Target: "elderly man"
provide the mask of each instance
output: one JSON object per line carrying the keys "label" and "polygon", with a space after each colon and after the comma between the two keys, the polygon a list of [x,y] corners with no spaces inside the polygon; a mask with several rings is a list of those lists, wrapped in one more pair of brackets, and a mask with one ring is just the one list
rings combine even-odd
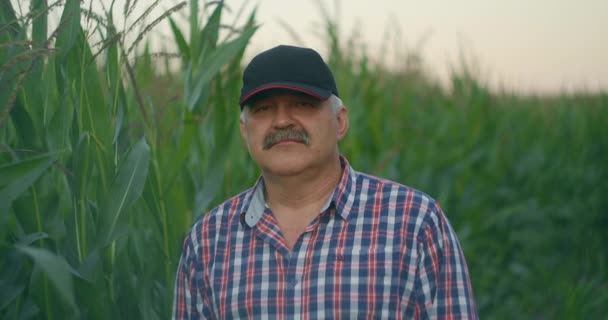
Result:
{"label": "elderly man", "polygon": [[340,101],[332,72],[317,52],[311,49],[288,46],[279,46],[258,54],[245,69],[240,101],[241,109],[240,132],[251,156],[261,170],[261,176],[253,187],[219,205],[201,218],[186,237],[177,275],[174,302],[174,319],[441,319],[476,319],[477,315],[465,259],[455,234],[437,203],[426,194],[406,186],[355,171],[338,149],[338,143],[348,131],[349,121],[347,110]]}

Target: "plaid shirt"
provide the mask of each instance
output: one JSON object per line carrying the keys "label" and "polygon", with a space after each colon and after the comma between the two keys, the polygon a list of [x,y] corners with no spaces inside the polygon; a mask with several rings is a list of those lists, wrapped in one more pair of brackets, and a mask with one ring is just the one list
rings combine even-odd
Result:
{"label": "plaid shirt", "polygon": [[250,189],[226,201],[201,218],[186,237],[176,279],[173,319],[430,319],[476,319],[477,315],[465,260],[455,233],[436,202],[423,193],[396,183],[356,172],[343,157],[343,175],[327,205],[308,226],[290,251],[287,247],[270,209],[265,206],[262,178]]}

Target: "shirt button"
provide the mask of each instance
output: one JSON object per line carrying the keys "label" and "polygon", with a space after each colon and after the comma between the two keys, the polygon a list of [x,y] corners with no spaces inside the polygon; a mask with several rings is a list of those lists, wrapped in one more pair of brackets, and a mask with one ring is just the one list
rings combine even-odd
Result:
{"label": "shirt button", "polygon": [[292,277],[289,281],[289,285],[292,287],[295,287],[298,283],[298,281],[296,277]]}

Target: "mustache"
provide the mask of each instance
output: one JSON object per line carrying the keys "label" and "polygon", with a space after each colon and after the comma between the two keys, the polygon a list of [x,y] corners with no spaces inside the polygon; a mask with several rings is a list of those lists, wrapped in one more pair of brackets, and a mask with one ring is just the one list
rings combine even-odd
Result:
{"label": "mustache", "polygon": [[264,138],[263,145],[263,149],[266,150],[270,148],[275,144],[283,140],[289,139],[290,140],[295,140],[306,145],[310,145],[310,138],[308,134],[304,131],[297,130],[293,129],[285,129],[287,130],[282,130],[274,132],[268,135]]}

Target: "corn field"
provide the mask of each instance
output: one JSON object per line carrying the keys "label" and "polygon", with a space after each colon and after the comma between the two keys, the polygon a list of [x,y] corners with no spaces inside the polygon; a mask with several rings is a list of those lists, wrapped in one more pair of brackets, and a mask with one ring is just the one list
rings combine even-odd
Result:
{"label": "corn field", "polygon": [[[138,1],[127,1],[122,10],[129,24],[116,26],[112,3],[100,13],[93,11],[86,1],[30,0],[25,10],[17,9],[16,1],[0,1],[0,319],[165,319],[170,318],[174,278],[184,236],[196,219],[223,200],[252,185],[259,174],[238,135],[238,102],[244,53],[258,26],[254,12],[245,12],[244,24],[225,25],[221,18],[227,6],[221,1],[175,2],[157,17],[145,9],[139,17],[132,12]],[[405,66],[392,69],[369,59],[357,38],[341,35],[331,18],[325,15],[326,58],[334,72],[342,99],[349,108],[351,129],[339,148],[357,170],[385,177],[424,191],[439,201],[459,236],[466,257],[481,319],[600,319],[608,312],[608,93],[568,93],[547,97],[492,92],[466,68],[453,73],[448,90],[430,78],[412,55],[404,55]],[[170,26],[173,54],[155,54],[147,43],[159,23]],[[60,12],[59,23],[49,23],[51,12]],[[187,17],[184,22],[175,16],[178,12]]]}

